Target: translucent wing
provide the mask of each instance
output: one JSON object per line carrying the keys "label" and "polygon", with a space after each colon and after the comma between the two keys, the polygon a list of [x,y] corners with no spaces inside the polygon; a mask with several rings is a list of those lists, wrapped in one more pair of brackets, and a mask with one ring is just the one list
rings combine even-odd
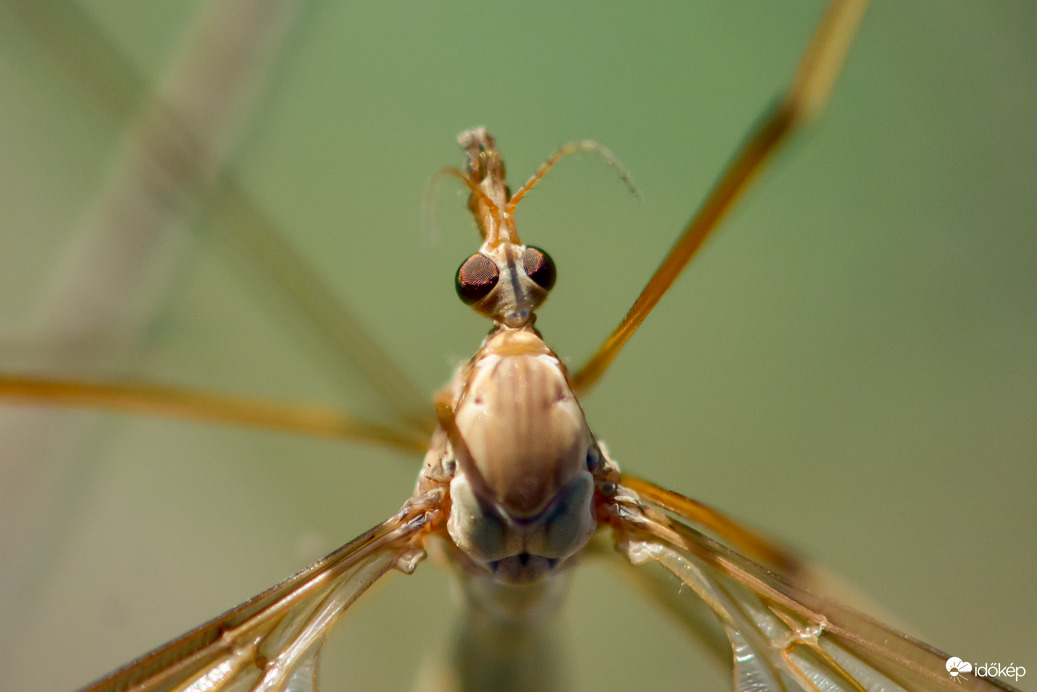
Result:
{"label": "translucent wing", "polygon": [[423,530],[439,503],[439,496],[423,495],[409,500],[398,514],[368,531],[296,575],[179,638],[160,647],[84,689],[90,692],[181,690],[316,690],[316,660],[325,638],[340,614],[377,580],[395,567],[409,573],[424,556]]}
{"label": "translucent wing", "polygon": [[[974,676],[951,677],[944,667],[949,656],[840,603],[813,595],[780,574],[763,567],[681,521],[699,519],[677,503],[657,503],[621,484],[608,510],[614,518],[617,551],[633,566],[658,565],[697,595],[713,613],[729,643],[733,659],[734,689],[740,692],[799,690],[806,692],[837,691],[947,689],[986,691],[1013,689],[996,680]],[[682,597],[678,615],[700,626],[703,620],[694,603]],[[691,501],[640,480],[630,482],[657,497]],[[674,600],[658,582],[647,589],[652,598],[672,606]]]}

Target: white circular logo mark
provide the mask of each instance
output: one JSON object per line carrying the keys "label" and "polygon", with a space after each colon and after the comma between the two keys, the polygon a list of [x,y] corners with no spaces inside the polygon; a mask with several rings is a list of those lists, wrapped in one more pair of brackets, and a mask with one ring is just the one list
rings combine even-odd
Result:
{"label": "white circular logo mark", "polygon": [[950,676],[956,678],[961,674],[972,672],[973,667],[972,664],[957,657],[951,657],[946,662],[945,666]]}

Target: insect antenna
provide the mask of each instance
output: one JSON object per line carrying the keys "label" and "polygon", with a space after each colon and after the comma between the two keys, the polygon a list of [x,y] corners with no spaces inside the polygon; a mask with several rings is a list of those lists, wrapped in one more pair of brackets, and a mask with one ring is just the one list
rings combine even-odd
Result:
{"label": "insect antenna", "polygon": [[[502,210],[478,184],[456,167],[443,167],[430,179],[423,196],[422,211],[422,225],[429,237],[435,237],[435,201],[444,180],[449,177],[457,178],[475,195],[485,204],[495,223],[496,228],[499,229],[502,213],[504,217],[512,216],[517,205],[536,185],[559,160],[571,154],[582,152],[592,152],[598,154],[603,161],[618,171],[621,179],[636,199],[642,199],[629,171],[611,150],[594,140],[581,140],[568,143],[556,150],[539,168],[521,188],[508,198],[507,203]],[[497,241],[494,229],[483,235],[495,245]],[[514,234],[513,241],[517,241],[517,234]]]}
{"label": "insect antenna", "polygon": [[510,197],[505,212],[511,214],[518,203],[547,173],[561,159],[572,154],[582,152],[592,152],[598,154],[601,159],[610,166],[617,170],[622,180],[634,197],[640,200],[641,198],[629,171],[612,151],[595,140],[582,140],[564,144],[550,156],[521,188]]}

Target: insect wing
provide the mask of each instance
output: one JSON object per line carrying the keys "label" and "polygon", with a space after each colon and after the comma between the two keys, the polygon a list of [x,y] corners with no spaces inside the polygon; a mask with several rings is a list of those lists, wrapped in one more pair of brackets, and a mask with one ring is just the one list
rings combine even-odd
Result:
{"label": "insect wing", "polygon": [[341,613],[382,576],[396,567],[410,572],[425,553],[414,544],[427,520],[426,514],[405,509],[400,514],[375,527],[289,579],[177,639],[145,655],[84,689],[90,692],[112,692],[116,690],[241,690],[313,689],[316,676],[316,659],[325,637]]}
{"label": "insect wing", "polygon": [[702,600],[718,619],[731,648],[736,692],[759,692],[790,689],[804,692],[874,690],[960,689],[990,692],[1014,689],[996,680],[975,676],[951,678],[944,665],[950,656],[833,600],[818,597],[785,578],[707,536],[682,521],[695,518],[667,507],[677,518],[669,518],[659,506],[622,487],[613,506],[621,526],[617,548],[633,565],[658,564]]}

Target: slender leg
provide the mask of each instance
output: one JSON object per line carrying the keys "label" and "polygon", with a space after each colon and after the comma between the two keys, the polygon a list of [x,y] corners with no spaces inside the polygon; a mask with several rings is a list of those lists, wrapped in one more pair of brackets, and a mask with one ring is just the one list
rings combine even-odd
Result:
{"label": "slender leg", "polygon": [[797,74],[788,90],[757,127],[750,133],[742,147],[725,170],[624,318],[612,334],[573,377],[573,385],[577,395],[583,395],[592,388],[628,340],[677,278],[774,152],[800,127],[821,112],[828,99],[866,5],[866,0],[842,0],[831,4],[801,62]]}

